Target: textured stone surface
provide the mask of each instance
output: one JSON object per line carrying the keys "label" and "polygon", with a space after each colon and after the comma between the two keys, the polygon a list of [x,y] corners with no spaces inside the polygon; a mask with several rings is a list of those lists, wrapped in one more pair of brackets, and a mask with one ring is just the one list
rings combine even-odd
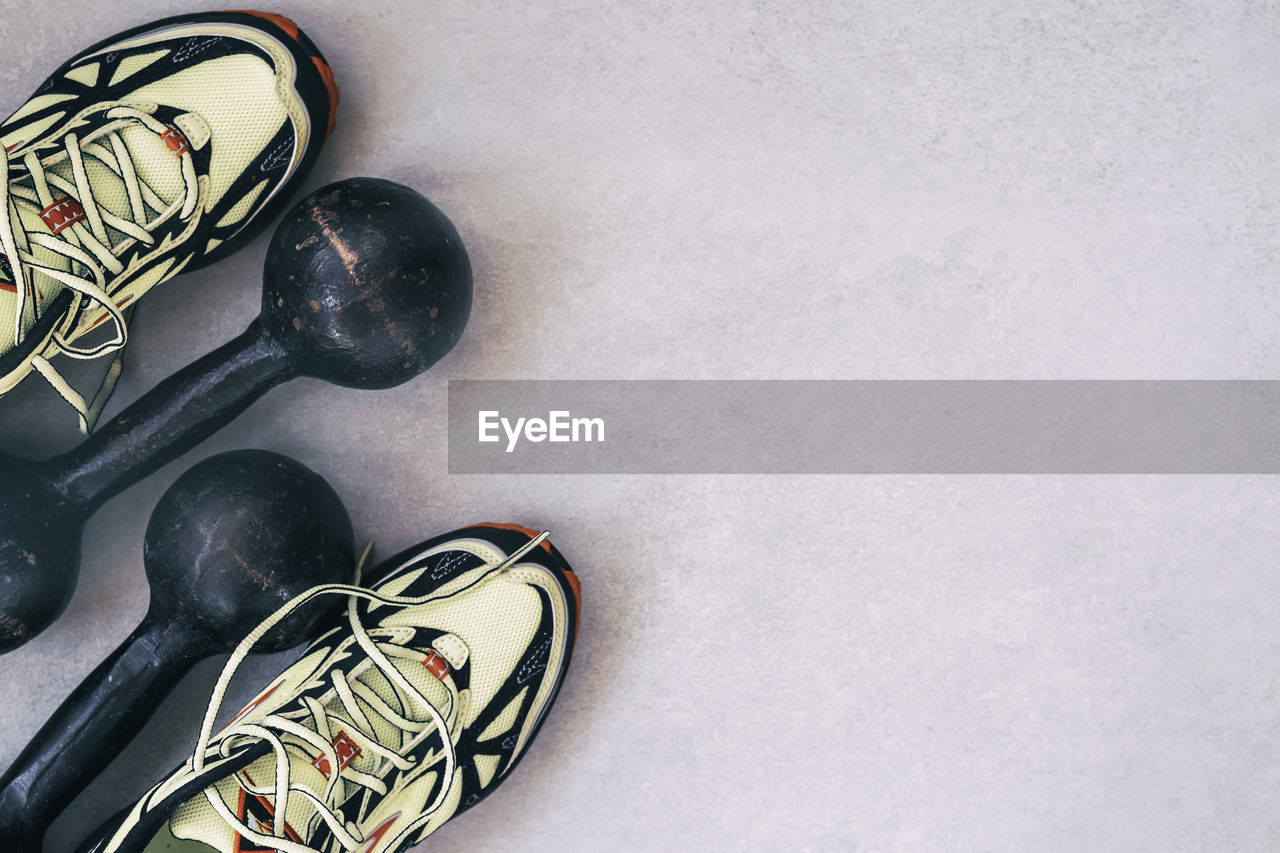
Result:
{"label": "textured stone surface", "polygon": [[[1279,364],[1280,20],[1272,3],[863,2],[859,3],[325,3],[280,2],[329,56],[344,94],[336,132],[307,188],[359,173],[406,182],[428,195],[458,226],[476,268],[473,319],[459,347],[426,376],[390,392],[347,391],[306,379],[277,390],[216,438],[110,504],[90,522],[80,586],[64,618],[0,665],[0,763],[7,763],[67,692],[138,622],[146,603],[140,550],[147,517],[163,489],[195,461],[223,449],[255,446],[288,454],[332,480],[363,536],[387,554],[441,531],[484,519],[548,526],[585,581],[582,642],[564,694],[529,757],[493,799],[435,836],[429,850],[891,849],[1262,849],[1280,845],[1277,653],[1280,649],[1279,485],[1267,477],[448,477],[444,456],[446,378],[1275,378]],[[265,237],[229,260],[170,283],[144,300],[115,409],[182,365],[240,332],[257,311]],[[121,28],[187,8],[176,2],[40,6],[6,1],[3,84],[14,107],[67,55]],[[62,851],[173,765],[192,744],[217,663],[198,666],[135,743],[57,824],[48,849]],[[34,379],[0,405],[0,438],[35,455],[74,443],[74,418]],[[249,697],[282,664],[280,658],[251,663],[227,704]]]}

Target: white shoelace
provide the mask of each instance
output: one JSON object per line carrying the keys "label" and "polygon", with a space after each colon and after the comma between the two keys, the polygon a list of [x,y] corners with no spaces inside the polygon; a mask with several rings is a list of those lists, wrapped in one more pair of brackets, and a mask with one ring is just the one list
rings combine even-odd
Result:
{"label": "white shoelace", "polygon": [[[107,123],[82,138],[68,131],[59,150],[42,158],[34,151],[27,152],[21,161],[31,179],[31,186],[11,185],[11,160],[0,145],[0,251],[8,260],[16,293],[13,345],[20,345],[25,337],[28,313],[38,314],[41,296],[35,276],[41,273],[102,307],[115,326],[114,338],[90,349],[77,348],[57,331],[51,341],[61,353],[75,359],[91,359],[122,350],[127,343],[127,316],[107,292],[106,275],[118,276],[126,269],[117,257],[135,241],[151,246],[155,241],[151,231],[176,213],[185,220],[194,211],[199,199],[198,182],[190,150],[179,154],[184,191],[172,204],[165,204],[147,183],[141,180],[120,131],[136,121],[160,136],[173,129],[136,107],[120,105],[106,109]],[[87,402],[40,353],[32,359],[32,366],[77,410],[83,432],[91,431],[119,377],[120,357],[116,358],[92,402]],[[124,185],[132,220],[114,214],[96,202],[85,165],[88,156],[115,173]],[[27,231],[18,212],[21,205],[38,214],[63,199],[72,199],[84,211],[84,219],[62,229],[58,234]],[[80,275],[40,262],[32,251],[35,246],[71,260],[70,269],[85,272]],[[50,171],[50,167],[66,162],[71,166],[72,180]],[[112,245],[108,227],[124,236],[120,244]]]}
{"label": "white shoelace", "polygon": [[[474,588],[502,573],[550,536],[546,531],[466,585],[456,590],[417,597],[384,595],[360,586],[338,584],[318,586],[286,603],[251,632],[232,654],[216,684],[190,764],[197,776],[211,759],[225,758],[248,742],[267,741],[277,757],[273,797],[277,816],[270,836],[249,828],[233,814],[214,787],[206,788],[204,794],[211,807],[236,833],[255,844],[284,853],[316,853],[316,849],[284,837],[286,825],[284,818],[290,794],[298,794],[309,800],[336,840],[348,851],[355,851],[366,839],[354,835],[355,826],[346,824],[338,812],[342,778],[385,795],[387,786],[379,779],[341,766],[334,744],[324,736],[330,732],[328,713],[313,699],[304,699],[316,730],[311,730],[279,714],[270,714],[255,723],[231,723],[221,734],[220,742],[210,755],[214,724],[231,678],[252,649],[268,632],[304,604],[320,596],[336,594],[347,595],[347,619],[355,639],[377,671],[393,686],[403,709],[420,708],[427,718],[417,720],[395,712],[367,686],[347,679],[340,671],[329,676],[348,718],[341,722],[358,732],[362,745],[403,771],[414,763],[378,742],[365,712],[356,702],[356,694],[388,722],[419,737],[437,730],[444,748],[425,767],[444,761],[440,787],[434,799],[412,823],[395,833],[401,839],[421,829],[442,806],[452,785],[457,759],[447,724],[456,707],[456,696],[450,695],[450,707],[442,711],[415,689],[389,658],[414,656],[421,653],[392,643],[376,642],[357,616],[356,600],[406,607],[447,599]],[[319,749],[331,769],[327,786],[321,796],[291,782],[291,758],[282,735]]]}

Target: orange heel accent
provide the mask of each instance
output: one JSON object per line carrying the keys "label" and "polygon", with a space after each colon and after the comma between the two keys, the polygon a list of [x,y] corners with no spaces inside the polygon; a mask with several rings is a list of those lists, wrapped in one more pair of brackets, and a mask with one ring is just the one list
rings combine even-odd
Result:
{"label": "orange heel accent", "polygon": [[243,14],[255,16],[269,21],[275,24],[287,33],[292,39],[297,40],[300,31],[298,25],[293,21],[285,16],[274,13],[269,13],[252,10],[236,9],[222,11],[226,13]]}
{"label": "orange heel accent", "polygon": [[332,134],[336,121],[336,112],[340,97],[340,93],[336,84],[332,70],[329,65],[317,56],[312,56],[312,60],[320,74],[329,96],[329,114],[326,132],[326,138]]}
{"label": "orange heel accent", "polygon": [[576,605],[575,612],[574,636],[576,637],[579,631],[582,612],[582,599],[581,584],[575,572],[565,568],[563,572],[572,589]]}

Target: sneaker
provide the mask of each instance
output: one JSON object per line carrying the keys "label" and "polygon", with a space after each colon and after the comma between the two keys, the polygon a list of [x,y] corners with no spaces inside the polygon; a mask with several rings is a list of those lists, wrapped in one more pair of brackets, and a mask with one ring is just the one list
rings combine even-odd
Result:
{"label": "sneaker", "polygon": [[[433,539],[382,564],[384,576],[373,587],[323,586],[292,601],[252,633],[230,659],[214,691],[193,757],[82,846],[83,853],[130,852],[249,853],[255,851],[388,853],[405,850],[494,791],[527,750],[559,691],[573,650],[580,606],[579,581],[546,535],[510,525],[479,525]],[[348,597],[346,615],[215,736],[211,733],[231,674],[260,637],[307,599],[334,593]]]}
{"label": "sneaker", "polygon": [[[214,12],[174,17],[128,31],[95,45],[62,65],[0,129],[0,395],[12,389],[35,368],[80,412],[82,429],[90,429],[106,396],[87,404],[48,361],[58,353],[85,360],[121,350],[127,341],[127,311],[153,286],[181,272],[209,264],[242,246],[279,211],[313,164],[333,123],[338,96],[331,70],[311,41],[287,17],[253,12]],[[120,367],[117,360],[102,393],[109,394]],[[103,324],[108,326],[88,342],[80,340]]]}

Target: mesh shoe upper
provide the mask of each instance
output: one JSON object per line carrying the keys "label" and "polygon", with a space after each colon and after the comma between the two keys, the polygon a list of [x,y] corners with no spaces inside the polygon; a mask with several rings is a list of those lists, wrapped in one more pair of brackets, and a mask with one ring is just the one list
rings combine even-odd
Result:
{"label": "mesh shoe upper", "polygon": [[[46,359],[60,351],[76,357],[95,357],[125,344],[123,311],[156,284],[184,270],[201,266],[238,248],[268,221],[313,164],[331,122],[337,95],[327,65],[308,39],[288,19],[253,13],[209,13],[168,19],[115,36],[70,60],[44,82],[35,95],[0,126],[1,165],[0,260],[0,393],[11,389],[33,366],[50,377]],[[89,346],[75,341],[103,323],[113,327]]]}
{"label": "mesh shoe upper", "polygon": [[349,598],[347,618],[318,640],[185,765],[146,796],[86,851],[165,850],[192,853],[266,850],[383,853],[405,849],[490,793],[523,754],[558,692],[572,651],[579,607],[578,582],[556,550],[522,529],[483,525],[433,540],[384,564],[392,568],[365,599]]}

